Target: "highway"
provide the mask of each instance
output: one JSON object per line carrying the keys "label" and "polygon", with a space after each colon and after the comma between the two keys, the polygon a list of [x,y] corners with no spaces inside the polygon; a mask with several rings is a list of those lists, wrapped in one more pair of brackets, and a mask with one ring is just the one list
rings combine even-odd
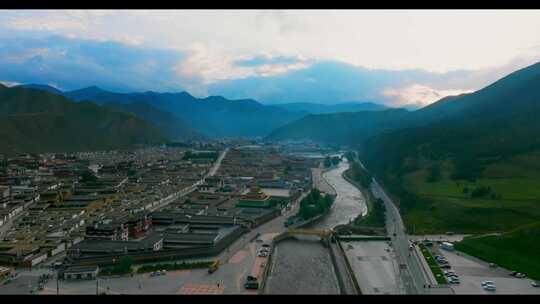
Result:
{"label": "highway", "polygon": [[374,178],[373,179],[370,186],[374,196],[383,200],[386,208],[386,220],[387,230],[391,238],[392,242],[398,261],[399,265],[406,265],[406,268],[400,267],[400,275],[407,294],[423,294],[427,293],[424,287],[427,283],[421,268],[420,262],[415,254],[411,254],[410,249],[409,251],[410,242],[405,230],[401,216],[398,209],[382,188]]}

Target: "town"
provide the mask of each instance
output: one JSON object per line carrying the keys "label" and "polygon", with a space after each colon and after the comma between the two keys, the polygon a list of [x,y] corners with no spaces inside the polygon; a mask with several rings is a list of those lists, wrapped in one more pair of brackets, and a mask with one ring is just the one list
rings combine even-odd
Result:
{"label": "town", "polygon": [[[1,207],[0,212],[0,261],[7,277],[15,278],[14,273],[43,269],[51,270],[45,276],[61,279],[93,279],[102,274],[121,274],[116,265],[121,264],[123,257],[129,257],[130,263],[137,264],[218,256],[236,241],[263,224],[281,215],[312,188],[312,169],[319,165],[322,157],[306,157],[305,153],[327,151],[319,146],[264,144],[248,141],[235,141],[177,147],[173,146],[154,146],[131,151],[111,151],[78,153],[26,154],[2,159],[0,170]],[[44,291],[44,283],[41,279],[28,292]]]}

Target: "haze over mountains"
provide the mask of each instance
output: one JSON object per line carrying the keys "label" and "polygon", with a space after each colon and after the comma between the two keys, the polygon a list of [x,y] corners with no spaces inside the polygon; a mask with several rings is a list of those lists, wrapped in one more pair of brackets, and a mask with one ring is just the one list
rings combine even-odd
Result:
{"label": "haze over mountains", "polygon": [[[127,147],[134,144],[173,141],[205,140],[212,138],[243,137],[263,137],[269,135],[276,129],[315,113],[325,113],[384,110],[389,108],[373,103],[346,103],[331,105],[308,103],[288,103],[276,105],[264,105],[252,99],[229,100],[220,96],[211,96],[204,98],[196,98],[186,92],[172,93],[158,93],[149,91],[140,93],[117,93],[104,90],[94,86],[72,91],[64,92],[51,86],[38,84],[26,84],[10,88],[2,87],[4,94],[0,99],[5,108],[3,115],[7,118],[2,123],[8,139],[4,143],[1,150],[5,153],[14,153],[22,151],[42,152],[46,151],[115,148]],[[88,135],[87,144],[75,143],[68,148],[70,144],[61,138],[75,138],[75,130]],[[89,117],[83,117],[85,107],[91,112],[99,112],[99,115],[89,114],[95,120],[93,124],[101,127],[92,129],[92,124],[83,127],[83,122],[89,123]],[[59,117],[70,121],[63,126],[71,130],[61,130],[62,124],[55,124],[51,121],[59,121]],[[132,117],[130,126],[123,130],[120,121]],[[110,135],[109,139],[97,140],[99,130]],[[21,106],[14,112],[16,98],[21,100]],[[47,136],[42,132],[52,132],[56,134],[47,141]],[[113,134],[123,137],[130,140],[117,140]],[[113,123],[107,120],[112,117],[119,122]],[[52,107],[48,114],[46,105]],[[378,124],[376,118],[372,124]],[[108,128],[115,129],[114,133]],[[141,133],[138,139],[137,132]],[[91,145],[92,140],[96,145]]]}
{"label": "haze over mountains", "polygon": [[[196,98],[186,92],[170,93],[159,93],[150,91],[137,93],[119,93],[107,91],[94,86],[72,91],[62,92],[50,86],[33,84],[22,86],[25,87],[39,89],[63,95],[74,101],[91,101],[101,105],[112,104],[117,108],[136,114],[154,124],[159,120],[163,132],[181,139],[195,139],[207,136],[215,138],[226,137],[250,137],[265,136],[269,134],[275,129],[310,114],[363,111],[376,111],[387,109],[385,106],[369,102],[362,103],[354,102],[330,105],[311,103],[288,103],[273,105],[264,105],[252,99],[230,100],[220,96],[211,96],[204,98]],[[143,102],[148,111],[141,111]],[[152,112],[153,119],[147,116],[146,112]],[[156,115],[159,111],[161,118],[157,119]],[[130,105],[137,102],[138,106]],[[134,111],[136,107],[140,111]],[[176,131],[171,133],[171,129]]]}
{"label": "haze over mountains", "polygon": [[[388,110],[374,113],[364,112],[311,115],[275,130],[268,138],[273,140],[288,139],[309,139],[333,143],[352,144],[360,146],[367,137],[374,136],[385,131],[401,129],[400,133],[385,132],[385,142],[392,143],[392,147],[387,147],[383,150],[396,151],[402,140],[412,140],[418,132],[433,133],[433,138],[439,138],[441,142],[447,142],[448,130],[461,130],[459,136],[463,136],[462,140],[469,140],[474,145],[473,141],[489,135],[481,132],[500,132],[500,134],[489,136],[496,146],[501,147],[496,141],[501,142],[513,132],[524,132],[520,146],[534,144],[539,138],[533,131],[538,122],[533,119],[534,115],[540,111],[538,102],[540,91],[540,62],[533,65],[513,73],[477,92],[444,98],[430,105],[415,111],[407,112],[400,110]],[[353,135],[361,130],[366,136]],[[495,148],[492,143],[484,148]],[[375,120],[379,123],[375,126],[371,123]],[[323,125],[325,130],[320,130]]]}
{"label": "haze over mountains", "polygon": [[389,164],[388,159],[400,153],[410,153],[414,150],[403,152],[409,147],[428,145],[438,153],[450,153],[458,150],[462,153],[489,154],[489,149],[510,150],[530,148],[538,144],[538,133],[534,133],[538,124],[534,117],[539,111],[537,100],[540,64],[539,63],[515,72],[485,88],[473,93],[447,97],[416,111],[409,111],[402,109],[392,109],[373,103],[346,103],[331,105],[308,103],[292,103],[272,105],[264,105],[252,99],[230,100],[220,96],[197,98],[186,92],[170,93],[143,92],[139,93],[114,93],[94,87],[65,92],[49,86],[33,84],[4,90],[15,90],[24,97],[29,88],[62,95],[73,101],[90,101],[99,105],[111,112],[131,113],[159,130],[160,137],[175,140],[186,140],[231,137],[265,137],[270,140],[307,139],[328,143],[352,145],[363,149],[365,143],[370,142],[365,156],[373,161],[373,166],[377,165],[377,156],[383,150],[387,151],[383,162]]}

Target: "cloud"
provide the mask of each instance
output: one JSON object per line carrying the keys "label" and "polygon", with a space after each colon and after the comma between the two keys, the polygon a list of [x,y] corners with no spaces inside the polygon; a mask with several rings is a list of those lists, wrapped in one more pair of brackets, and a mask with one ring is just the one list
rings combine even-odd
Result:
{"label": "cloud", "polygon": [[438,90],[426,85],[416,84],[398,89],[394,88],[387,88],[382,91],[383,96],[389,97],[390,101],[389,105],[400,107],[398,106],[410,105],[420,107],[430,104],[444,97],[463,94],[472,92],[472,90]]}
{"label": "cloud", "polygon": [[291,64],[296,63],[303,60],[301,58],[293,56],[274,56],[274,57],[266,55],[266,56],[260,55],[262,56],[254,56],[250,58],[246,59],[240,59],[235,61],[234,64],[237,66],[243,66],[248,67],[266,65],[287,64]]}
{"label": "cloud", "polygon": [[10,81],[0,81],[0,85],[1,84],[5,86],[10,87],[16,86],[21,84],[21,83]]}
{"label": "cloud", "polygon": [[53,36],[45,38],[3,39],[0,49],[0,79],[21,83],[53,83],[60,87],[70,90],[93,85],[121,91],[158,90],[170,90],[177,91],[182,89],[180,80],[174,68],[184,58],[184,54],[178,51],[142,48],[111,41],[103,42]]}

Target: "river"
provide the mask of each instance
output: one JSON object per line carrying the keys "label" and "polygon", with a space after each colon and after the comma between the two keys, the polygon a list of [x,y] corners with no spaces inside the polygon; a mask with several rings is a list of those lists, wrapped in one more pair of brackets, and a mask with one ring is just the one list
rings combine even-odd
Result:
{"label": "river", "polygon": [[[290,239],[278,243],[275,249],[273,265],[268,280],[267,293],[272,294],[339,294],[337,279],[330,257],[329,252],[320,242],[315,241]],[[335,168],[324,173],[323,177],[336,191],[337,196],[329,214],[311,228],[322,229],[330,229],[338,225],[347,223],[359,215],[368,212],[365,199],[361,192],[342,177],[342,173],[349,168],[349,164],[345,159]]]}
{"label": "river", "polygon": [[348,169],[349,165],[348,161],[345,158],[338,166],[338,167],[323,173],[323,177],[334,189],[337,194],[336,198],[329,214],[318,223],[314,224],[312,228],[323,229],[330,229],[341,224],[346,224],[351,220],[355,219],[360,214],[365,215],[367,212],[367,208],[366,201],[362,193],[358,189],[343,178],[342,173]]}

